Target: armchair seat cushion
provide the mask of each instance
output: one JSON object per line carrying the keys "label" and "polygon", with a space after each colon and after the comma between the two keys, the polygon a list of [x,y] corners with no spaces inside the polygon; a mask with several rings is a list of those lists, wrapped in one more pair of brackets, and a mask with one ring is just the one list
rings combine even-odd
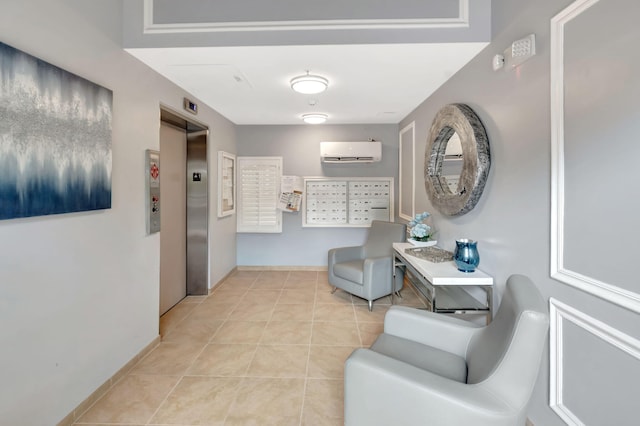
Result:
{"label": "armchair seat cushion", "polygon": [[349,261],[337,263],[333,265],[333,272],[336,276],[355,283],[363,284],[364,280],[364,259],[358,259]]}
{"label": "armchair seat cushion", "polygon": [[467,365],[465,359],[454,354],[426,345],[389,334],[383,333],[376,340],[373,344],[370,349],[374,351],[419,368],[461,383],[466,383],[467,375]]}

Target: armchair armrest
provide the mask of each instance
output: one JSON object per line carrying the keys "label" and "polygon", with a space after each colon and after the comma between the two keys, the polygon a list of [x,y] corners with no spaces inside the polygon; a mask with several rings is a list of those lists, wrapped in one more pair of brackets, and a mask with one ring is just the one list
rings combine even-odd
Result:
{"label": "armchair armrest", "polygon": [[328,264],[331,265],[337,263],[360,259],[364,258],[363,257],[363,246],[351,246],[349,247],[342,247],[330,249],[328,253]]}
{"label": "armchair armrest", "polygon": [[392,256],[381,256],[379,257],[369,257],[364,259],[363,270],[363,282],[369,284],[364,287],[363,297],[368,300],[376,299],[382,296],[389,294],[393,291],[392,278]]}
{"label": "armchair armrest", "polygon": [[464,320],[417,309],[399,306],[392,306],[386,313],[384,321],[384,332],[395,336],[400,337],[420,343],[455,354],[466,359],[466,353],[468,345],[472,337],[481,327]]}
{"label": "armchair armrest", "polygon": [[344,377],[345,383],[345,426],[368,425],[415,425],[428,423],[433,426],[441,426],[469,424],[476,426],[511,426],[518,423],[513,420],[518,413],[481,385],[469,385],[453,381],[367,349],[358,349],[346,360]]}
{"label": "armchair armrest", "polygon": [[366,282],[368,276],[373,279],[383,274],[385,281],[387,281],[391,275],[391,270],[392,260],[391,256],[384,256],[380,257],[372,257],[364,259],[363,271]]}

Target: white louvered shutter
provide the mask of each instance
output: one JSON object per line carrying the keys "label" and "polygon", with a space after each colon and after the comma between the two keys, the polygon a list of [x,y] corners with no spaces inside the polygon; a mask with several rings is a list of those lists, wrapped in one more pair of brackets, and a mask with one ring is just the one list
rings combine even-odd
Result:
{"label": "white louvered shutter", "polygon": [[237,157],[238,212],[237,221],[237,233],[282,233],[282,211],[277,208],[282,170],[282,157]]}

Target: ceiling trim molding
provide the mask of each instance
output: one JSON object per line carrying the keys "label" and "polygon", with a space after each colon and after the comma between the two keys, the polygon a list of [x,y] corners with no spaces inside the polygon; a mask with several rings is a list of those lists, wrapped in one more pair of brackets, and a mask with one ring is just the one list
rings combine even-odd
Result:
{"label": "ceiling trim molding", "polygon": [[294,31],[317,30],[390,29],[424,29],[447,28],[469,28],[469,0],[459,0],[458,17],[452,18],[394,19],[365,19],[277,21],[233,22],[218,22],[167,24],[155,24],[153,18],[153,0],[143,0],[143,34],[195,33],[218,32],[245,32],[268,31]]}

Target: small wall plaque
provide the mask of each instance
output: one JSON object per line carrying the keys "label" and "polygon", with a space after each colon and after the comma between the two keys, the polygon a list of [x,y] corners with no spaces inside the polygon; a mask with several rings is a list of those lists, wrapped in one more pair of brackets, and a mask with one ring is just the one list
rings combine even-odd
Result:
{"label": "small wall plaque", "polygon": [[195,115],[197,115],[198,111],[198,105],[194,102],[188,99],[189,98],[184,98],[183,103],[184,109],[189,112]]}

